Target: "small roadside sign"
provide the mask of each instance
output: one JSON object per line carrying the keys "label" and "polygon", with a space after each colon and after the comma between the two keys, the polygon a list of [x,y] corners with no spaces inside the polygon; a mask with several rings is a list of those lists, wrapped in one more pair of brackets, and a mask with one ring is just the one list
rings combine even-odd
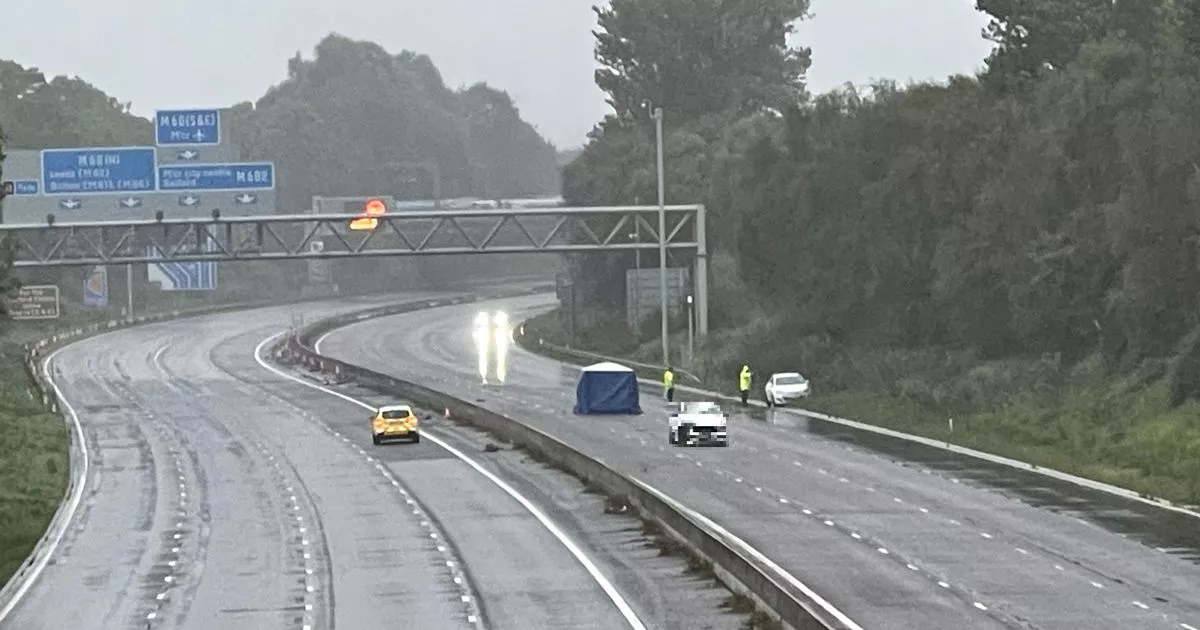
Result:
{"label": "small roadside sign", "polygon": [[21,287],[16,296],[5,301],[6,312],[12,320],[31,320],[58,319],[60,315],[59,287],[55,285],[34,285]]}

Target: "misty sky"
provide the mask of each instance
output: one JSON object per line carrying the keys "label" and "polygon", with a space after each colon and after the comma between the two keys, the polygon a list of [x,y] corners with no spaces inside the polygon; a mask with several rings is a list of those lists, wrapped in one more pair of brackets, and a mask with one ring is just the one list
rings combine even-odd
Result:
{"label": "misty sky", "polygon": [[[608,110],[593,82],[593,0],[307,0],[3,0],[5,19],[0,27],[0,56],[54,74],[78,75],[123,101],[133,101],[135,114],[148,116],[157,108],[227,105],[260,97],[268,86],[284,79],[287,59],[299,50],[310,59],[314,45],[329,31],[378,43],[394,53],[405,48],[430,55],[451,87],[482,81],[510,93],[526,118],[561,149],[581,145],[593,124]],[[817,92],[848,82],[862,84],[872,78],[924,79],[977,70],[990,47],[978,34],[986,21],[974,11],[972,0],[813,0],[813,20],[803,25],[798,40],[815,50],[809,85]]]}

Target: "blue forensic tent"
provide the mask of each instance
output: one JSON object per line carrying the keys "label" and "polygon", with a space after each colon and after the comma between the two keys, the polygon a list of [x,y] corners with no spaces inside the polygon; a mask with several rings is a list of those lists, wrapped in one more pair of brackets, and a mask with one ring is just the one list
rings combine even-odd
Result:
{"label": "blue forensic tent", "polygon": [[573,412],[578,415],[599,414],[632,415],[641,414],[637,376],[633,369],[614,363],[604,362],[583,368],[577,387],[577,402]]}

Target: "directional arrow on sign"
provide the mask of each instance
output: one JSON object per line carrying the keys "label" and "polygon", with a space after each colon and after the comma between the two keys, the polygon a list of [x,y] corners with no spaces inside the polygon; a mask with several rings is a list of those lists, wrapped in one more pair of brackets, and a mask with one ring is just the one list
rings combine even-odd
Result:
{"label": "directional arrow on sign", "polygon": [[175,290],[179,290],[187,287],[188,277],[187,273],[183,270],[181,263],[174,263],[169,262],[165,263],[156,263],[157,268],[165,274]]}
{"label": "directional arrow on sign", "polygon": [[257,201],[257,195],[252,194],[248,193],[243,193],[235,197],[235,201],[239,204],[246,205],[255,204]]}
{"label": "directional arrow on sign", "polygon": [[197,142],[202,142],[205,138],[205,136],[202,131],[196,131],[196,132],[193,136],[194,140]]}
{"label": "directional arrow on sign", "polygon": [[124,198],[119,201],[119,205],[124,208],[133,208],[140,207],[142,203],[141,199],[136,197],[130,197]]}
{"label": "directional arrow on sign", "polygon": [[179,205],[187,207],[194,207],[200,203],[200,198],[190,194],[179,197]]}
{"label": "directional arrow on sign", "polygon": [[188,161],[196,159],[200,155],[198,151],[190,149],[186,149],[179,152],[177,157],[182,160],[188,160]]}
{"label": "directional arrow on sign", "polygon": [[60,200],[58,204],[61,208],[71,210],[79,208],[83,205],[82,200],[71,198]]}

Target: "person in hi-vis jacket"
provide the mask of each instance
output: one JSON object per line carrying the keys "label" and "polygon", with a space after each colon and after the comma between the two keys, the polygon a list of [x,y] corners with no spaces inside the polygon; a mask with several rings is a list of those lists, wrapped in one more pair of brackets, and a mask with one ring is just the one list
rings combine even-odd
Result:
{"label": "person in hi-vis jacket", "polygon": [[741,402],[743,406],[747,406],[752,380],[752,373],[750,369],[747,365],[743,365],[739,377],[739,387],[741,398]]}
{"label": "person in hi-vis jacket", "polygon": [[674,390],[675,392],[674,383],[674,373],[672,367],[667,367],[663,374],[663,385],[666,397],[669,402],[673,402]]}

